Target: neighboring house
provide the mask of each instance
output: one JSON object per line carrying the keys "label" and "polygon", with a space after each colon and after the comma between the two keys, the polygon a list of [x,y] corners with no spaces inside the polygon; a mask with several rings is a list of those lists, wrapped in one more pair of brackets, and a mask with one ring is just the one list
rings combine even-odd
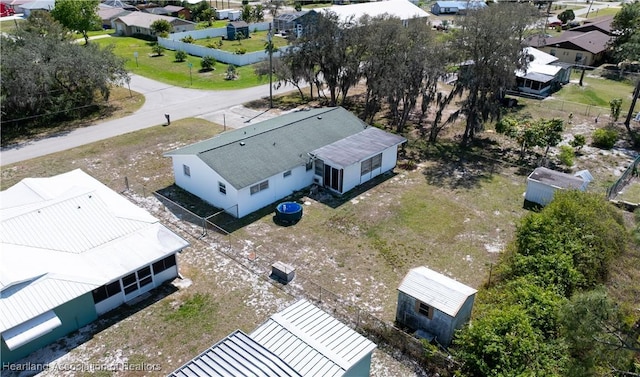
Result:
{"label": "neighboring house", "polygon": [[487,7],[487,4],[483,1],[437,1],[431,6],[431,11],[434,15],[449,14],[465,14],[468,10],[472,10],[481,9]]}
{"label": "neighboring house", "polygon": [[[249,25],[244,21],[235,21],[233,22],[229,22],[226,27],[227,29],[227,40],[245,39],[249,37]],[[240,33],[241,37],[239,38]]]}
{"label": "neighboring house", "polygon": [[117,8],[122,8],[129,11],[139,11],[139,9],[132,5],[124,1],[120,0],[105,0],[104,2],[99,5],[102,6],[107,6]]}
{"label": "neighboring house", "polygon": [[163,8],[168,11],[170,16],[181,18],[187,20],[191,20],[191,16],[190,9],[182,6],[167,5]]}
{"label": "neighboring house", "polygon": [[71,332],[94,321],[98,316],[123,304],[146,297],[147,292],[179,274],[175,255],[188,245],[186,241],[165,227],[145,210],[136,206],[79,169],[48,178],[27,178],[0,193],[0,310],[1,360],[3,364],[15,361]]}
{"label": "neighboring house", "polygon": [[0,2],[4,4],[8,7],[12,9],[16,13],[22,13],[20,6],[24,4],[33,2],[33,0],[0,0]]}
{"label": "neighboring house", "polygon": [[408,329],[420,337],[435,341],[444,346],[450,346],[455,330],[461,328],[470,319],[475,297],[476,290],[444,275],[425,267],[418,267],[410,270],[401,283],[398,289],[398,302],[396,316],[396,323],[400,326]]}
{"label": "neighboring house", "polygon": [[144,12],[133,12],[123,16],[119,17],[113,21],[116,30],[116,34],[129,36],[139,34],[154,36],[156,35],[151,29],[152,22],[163,19],[169,22],[173,27],[173,32],[178,32],[191,31],[195,30],[196,23],[189,21],[183,20],[179,18],[152,14]]}
{"label": "neighboring house", "polygon": [[306,10],[293,13],[287,13],[278,15],[273,21],[273,25],[276,33],[288,34],[293,33],[296,37],[300,37],[304,29],[313,23],[318,14],[318,13],[313,10]]}
{"label": "neighboring house", "polygon": [[374,18],[386,14],[400,19],[406,27],[411,19],[425,19],[431,15],[407,0],[385,0],[383,1],[378,1],[344,5],[335,5],[323,8],[317,8],[316,11],[320,12],[325,11],[329,11],[337,14],[340,20],[344,22],[349,21],[353,21],[357,22],[362,16],[368,16]]}
{"label": "neighboring house", "polygon": [[528,44],[558,58],[560,62],[578,65],[594,66],[600,64],[603,60],[612,38],[614,38],[611,26],[613,16],[604,16],[585,23],[564,32],[557,37],[536,36],[527,40]]}
{"label": "neighboring house", "polygon": [[271,377],[288,376],[320,377],[331,376],[358,377],[370,375],[371,354],[377,348],[375,344],[306,300],[300,300],[273,316],[249,335],[237,330],[169,375],[171,377],[246,376],[267,376]]}
{"label": "neighboring house", "polygon": [[162,7],[146,7],[148,8],[143,8],[142,11],[148,13],[156,15],[171,16],[172,16],[170,11]]}
{"label": "neighboring house", "polygon": [[29,17],[33,11],[45,11],[50,12],[55,6],[55,0],[39,0],[20,5],[18,13],[23,13],[24,17]]}
{"label": "neighboring house", "polygon": [[564,189],[586,191],[588,185],[593,179],[592,175],[586,170],[579,171],[574,175],[572,175],[556,171],[543,167],[538,167],[531,173],[527,179],[527,187],[525,195],[525,205],[531,203],[543,206],[551,202],[556,191]]}
{"label": "neighboring house", "polygon": [[242,217],[315,183],[338,194],[342,194],[375,177],[394,168],[397,160],[397,146],[406,142],[405,138],[367,125],[357,117],[341,107],[297,111],[225,133],[210,139],[169,152],[164,155],[172,158],[175,181],[178,186],[236,217]]}
{"label": "neighboring house", "polygon": [[532,47],[526,47],[525,52],[529,59],[529,64],[526,70],[522,70],[516,71],[516,83],[518,91],[539,96],[545,97],[557,90],[564,84],[568,83],[570,79],[570,65],[558,62],[558,58]]}
{"label": "neighboring house", "polygon": [[102,21],[102,27],[105,29],[115,29],[114,21],[118,18],[126,15],[130,13],[130,11],[123,8],[105,7],[100,7],[98,11],[98,15]]}

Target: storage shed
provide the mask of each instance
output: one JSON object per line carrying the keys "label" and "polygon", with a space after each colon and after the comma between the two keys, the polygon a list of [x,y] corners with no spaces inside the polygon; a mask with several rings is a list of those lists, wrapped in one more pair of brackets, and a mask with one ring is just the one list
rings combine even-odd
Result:
{"label": "storage shed", "polygon": [[538,167],[531,173],[527,179],[527,189],[525,195],[525,205],[530,204],[539,205],[543,206],[551,202],[556,191],[564,189],[586,191],[588,185],[593,179],[592,175],[586,170],[579,171],[574,175],[556,171],[543,167]]}
{"label": "storage shed", "polygon": [[398,302],[396,316],[396,323],[401,327],[406,328],[424,338],[433,339],[442,345],[447,346],[451,343],[455,330],[460,328],[470,319],[474,301],[477,290],[463,284],[455,280],[423,266],[411,269],[401,283],[398,289]]}
{"label": "storage shed", "polygon": [[[236,21],[234,22],[229,22],[227,25],[227,40],[245,39],[249,37],[249,25],[244,21]],[[238,35],[241,34],[242,36]]]}

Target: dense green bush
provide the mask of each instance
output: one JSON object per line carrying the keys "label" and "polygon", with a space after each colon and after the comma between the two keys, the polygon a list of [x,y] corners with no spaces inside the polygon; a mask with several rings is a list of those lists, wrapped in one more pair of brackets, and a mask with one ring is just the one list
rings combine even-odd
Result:
{"label": "dense green bush", "polygon": [[574,139],[568,144],[572,147],[575,148],[576,151],[580,151],[584,146],[586,143],[586,138],[585,136],[580,134],[576,134],[575,136],[574,134]]}
{"label": "dense green bush", "polygon": [[194,43],[195,39],[190,35],[188,35],[180,39],[183,43],[187,43],[191,44]]}
{"label": "dense green bush", "polygon": [[203,71],[209,71],[214,70],[214,67],[216,63],[216,59],[210,56],[206,56],[201,59],[201,60],[200,64]]}
{"label": "dense green bush", "polygon": [[185,51],[181,50],[177,50],[175,53],[175,60],[178,62],[183,62],[185,61],[187,57],[187,53]]}
{"label": "dense green bush", "polygon": [[559,147],[560,151],[558,155],[558,158],[561,163],[568,167],[573,166],[574,163],[575,153],[574,149],[570,146],[566,145],[563,145]]}
{"label": "dense green bush", "polygon": [[610,149],[614,147],[616,140],[617,142],[618,135],[615,130],[600,128],[595,130],[592,136],[593,142],[592,140],[592,145],[599,148],[604,149]]}

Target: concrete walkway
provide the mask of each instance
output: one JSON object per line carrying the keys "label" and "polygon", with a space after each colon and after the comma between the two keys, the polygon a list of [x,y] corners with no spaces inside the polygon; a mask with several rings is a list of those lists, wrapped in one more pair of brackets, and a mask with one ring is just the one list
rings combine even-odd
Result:
{"label": "concrete walkway", "polygon": [[[165,114],[169,114],[171,121],[192,117],[199,117],[222,124],[226,122],[228,127],[240,127],[247,121],[257,122],[274,116],[273,112],[259,113],[240,109],[239,104],[269,96],[269,84],[245,89],[222,91],[210,91],[190,89],[176,87],[132,74],[130,89],[145,95],[146,102],[140,109],[130,116],[108,121],[40,140],[26,142],[0,149],[0,165],[5,165],[42,156],[146,128],[166,123]],[[278,90],[273,90],[274,95],[290,91],[293,87],[285,87]],[[229,117],[224,116],[228,113]]]}

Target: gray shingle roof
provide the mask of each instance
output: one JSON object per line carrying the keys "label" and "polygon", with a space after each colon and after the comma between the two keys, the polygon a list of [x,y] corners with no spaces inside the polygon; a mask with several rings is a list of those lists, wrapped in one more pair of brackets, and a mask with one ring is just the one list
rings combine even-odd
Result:
{"label": "gray shingle roof", "polygon": [[219,136],[166,153],[165,156],[188,155],[196,155],[234,187],[238,189],[244,188],[282,172],[304,164],[309,161],[308,153],[364,130],[367,126],[362,120],[341,107],[333,107],[298,111],[218,135]]}

